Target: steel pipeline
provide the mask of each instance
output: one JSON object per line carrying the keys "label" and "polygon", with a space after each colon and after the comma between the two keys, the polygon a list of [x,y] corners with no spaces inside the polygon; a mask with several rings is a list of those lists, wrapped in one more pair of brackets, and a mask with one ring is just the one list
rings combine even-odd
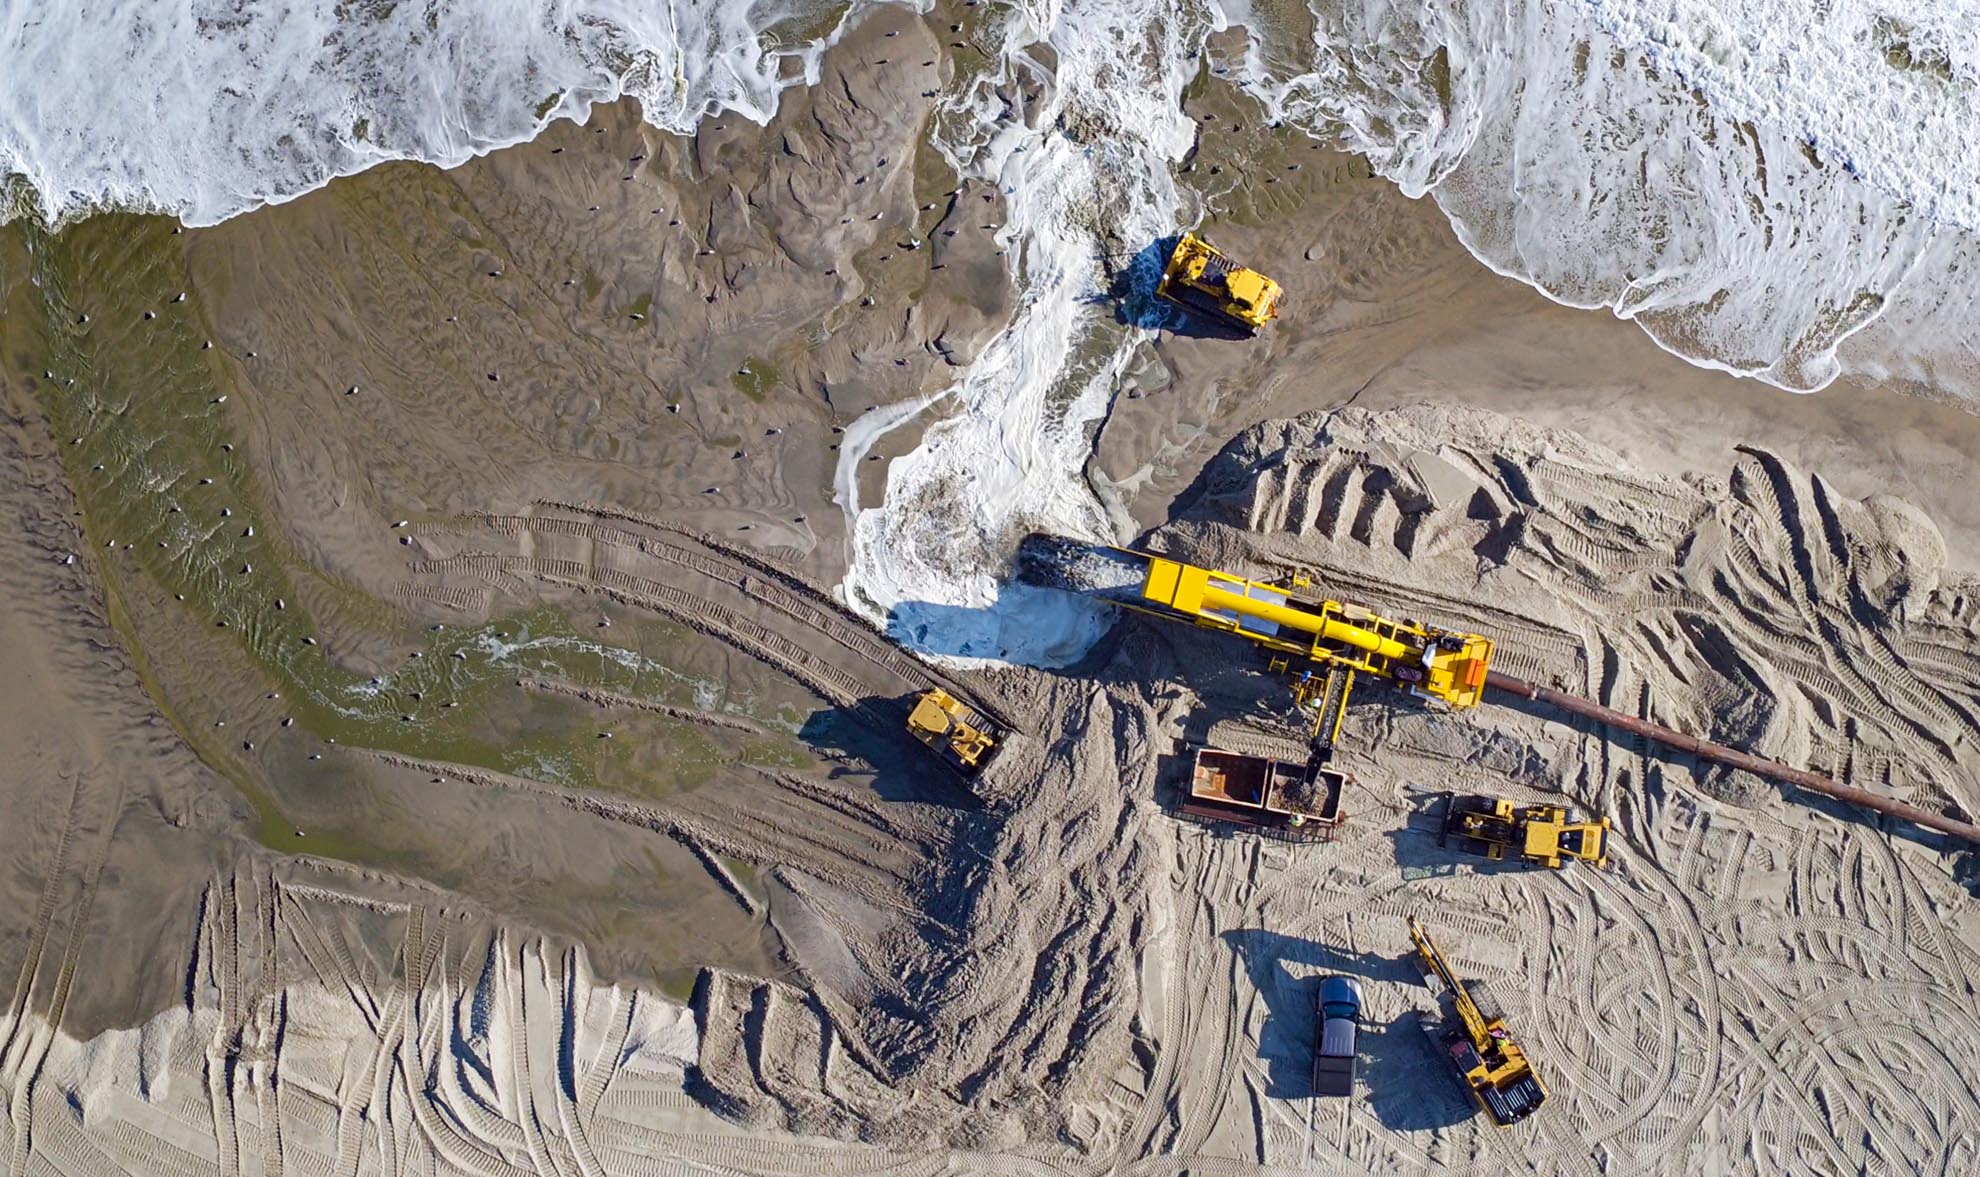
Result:
{"label": "steel pipeline", "polygon": [[1980,826],[1954,819],[1801,769],[1697,738],[1556,690],[1493,671],[1486,678],[1486,687],[1542,702],[1563,711],[1635,734],[1682,752],[1856,805],[1980,845]]}

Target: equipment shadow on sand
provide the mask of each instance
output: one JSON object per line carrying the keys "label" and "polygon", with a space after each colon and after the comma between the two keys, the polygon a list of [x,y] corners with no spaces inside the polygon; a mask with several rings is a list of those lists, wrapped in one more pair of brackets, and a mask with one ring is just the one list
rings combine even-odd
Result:
{"label": "equipment shadow on sand", "polygon": [[874,793],[885,801],[918,803],[960,810],[979,810],[984,807],[965,781],[916,741],[905,727],[915,697],[868,696],[849,706],[824,707],[812,713],[798,731],[798,737],[824,756],[840,762],[828,771],[832,779],[857,779],[863,776]]}
{"label": "equipment shadow on sand", "polygon": [[[1308,939],[1250,927],[1222,933],[1267,1007],[1258,1037],[1260,1059],[1266,1067],[1268,1097],[1292,1100],[1314,1098],[1312,1073],[1317,1034],[1315,1002],[1322,977],[1333,973],[1361,979],[1365,989],[1400,986],[1421,990],[1421,981],[1408,959],[1346,951]],[[1461,1122],[1472,1115],[1471,1105],[1441,1073],[1445,1066],[1409,1013],[1388,1023],[1365,1022],[1357,1038],[1357,1095],[1389,1129],[1400,1131],[1438,1128]],[[1303,976],[1295,976],[1291,965],[1312,966]]]}

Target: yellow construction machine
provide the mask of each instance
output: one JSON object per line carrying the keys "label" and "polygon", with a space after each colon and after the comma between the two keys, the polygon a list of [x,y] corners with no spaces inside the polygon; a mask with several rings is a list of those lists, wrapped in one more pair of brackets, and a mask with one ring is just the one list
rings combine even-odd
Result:
{"label": "yellow construction machine", "polygon": [[1458,834],[1465,849],[1495,861],[1503,860],[1510,851],[1532,864],[1559,870],[1566,860],[1579,860],[1601,868],[1607,866],[1606,837],[1612,823],[1606,816],[1594,821],[1572,821],[1567,808],[1548,804],[1519,805],[1508,799],[1473,795],[1451,796],[1448,801],[1439,844],[1445,845],[1452,833]]}
{"label": "yellow construction machine", "polygon": [[999,735],[989,720],[942,688],[935,687],[922,692],[906,720],[909,731],[953,769],[966,778],[974,777],[982,771],[998,747]]}
{"label": "yellow construction machine", "polygon": [[1387,680],[1414,695],[1464,710],[1480,702],[1494,644],[1486,637],[1378,615],[1362,607],[1294,595],[1307,581],[1267,584],[1138,551],[1085,544],[1055,536],[1032,535],[1020,544],[1018,573],[1028,583],[1092,595],[1132,610],[1238,635],[1268,652],[1272,670],[1292,675],[1295,700],[1312,725],[1316,754],[1333,747],[1356,675],[1366,674]]}
{"label": "yellow construction machine", "polygon": [[1438,1002],[1438,1013],[1420,1015],[1421,1026],[1440,1052],[1452,1063],[1468,1093],[1500,1128],[1524,1119],[1540,1107],[1548,1095],[1522,1048],[1513,1040],[1502,1011],[1485,996],[1482,985],[1460,981],[1446,959],[1415,918],[1409,918],[1409,929],[1424,978]]}
{"label": "yellow construction machine", "polygon": [[1162,297],[1251,334],[1276,317],[1282,289],[1278,283],[1256,271],[1235,265],[1208,240],[1188,231],[1180,237],[1166,265],[1156,293]]}

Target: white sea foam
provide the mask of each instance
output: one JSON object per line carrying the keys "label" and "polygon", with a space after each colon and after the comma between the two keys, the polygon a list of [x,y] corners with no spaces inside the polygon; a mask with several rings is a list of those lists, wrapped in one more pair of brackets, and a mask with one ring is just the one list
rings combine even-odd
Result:
{"label": "white sea foam", "polygon": [[[885,621],[896,640],[929,653],[1057,666],[1080,656],[1104,628],[1104,610],[1066,596],[1002,583],[1018,539],[1032,529],[1112,539],[1108,516],[1083,480],[1091,427],[1104,413],[1126,363],[1146,333],[1115,323],[1096,256],[1112,242],[1131,251],[1174,229],[1182,203],[1169,166],[1192,146],[1194,128],[1179,106],[1207,21],[1157,0],[1110,0],[1001,13],[1001,67],[949,103],[936,144],[962,175],[995,182],[1006,196],[1009,217],[1000,235],[1018,291],[1016,316],[941,401],[917,448],[889,464],[883,502],[856,512],[845,592],[849,604]],[[1022,89],[1023,75],[1052,82],[1031,110],[1006,101]],[[1056,66],[1049,72],[1033,61],[1030,47],[1043,41],[1056,51]],[[841,496],[858,452],[846,445],[840,457]]]}
{"label": "white sea foam", "polygon": [[[1896,8],[1812,0],[1531,0],[1499,7],[1452,0],[1315,0],[1293,19],[1234,0],[1201,11],[1202,20],[1251,33],[1238,78],[1272,112],[1363,153],[1412,195],[1434,197],[1479,259],[1569,305],[1609,308],[1685,358],[1801,391],[1823,387],[1845,369],[1907,376],[1959,395],[1976,393],[1971,316],[1925,331],[1947,303],[1972,306],[1980,157],[1963,149],[1980,119],[1972,99],[1977,55],[1952,5]],[[1058,7],[1006,38],[1005,80],[1031,40],[1048,41],[1060,56],[1051,120],[1103,112],[1104,139],[1089,146],[999,121],[995,102],[949,155],[968,174],[998,179],[1009,195],[1021,311],[955,390],[955,410],[930,426],[922,447],[892,464],[884,503],[857,514],[848,589],[854,603],[887,615],[898,638],[927,650],[1050,664],[1083,652],[1099,620],[999,587],[1002,557],[1025,529],[1104,537],[1108,524],[1081,480],[1087,434],[1135,341],[1082,307],[1111,234],[1144,242],[1174,228],[1182,209],[1167,172],[1192,130],[1175,117],[1176,96],[1198,48],[1189,6],[1114,2]]]}
{"label": "white sea foam", "polygon": [[783,87],[814,81],[821,42],[779,44],[764,31],[802,26],[830,8],[826,0],[673,0],[429,0],[423,4],[382,0],[60,0],[0,0],[0,174],[26,180],[46,217],[59,222],[106,206],[176,213],[189,224],[211,224],[263,203],[279,202],[383,161],[414,158],[444,166],[532,137],[552,118],[583,118],[593,103],[631,95],[654,126],[684,133],[715,109],[766,122]]}
{"label": "white sea foam", "polygon": [[[1980,156],[1966,147],[1980,127],[1975,7],[1961,0],[1900,5],[1849,0],[1529,0],[1500,7],[1447,0],[1316,0],[1314,26],[1253,41],[1245,81],[1278,114],[1340,138],[1412,194],[1434,197],[1480,260],[1573,306],[1609,308],[1685,358],[1802,391],[1821,387],[1846,370],[1907,375],[1954,395],[1979,395],[1967,319],[1930,333],[1918,330],[1942,303],[1970,304],[1980,209]],[[1232,21],[1270,30],[1271,15],[1234,0],[1225,9]]]}
{"label": "white sea foam", "polygon": [[[836,483],[852,537],[845,598],[927,652],[1052,664],[1077,656],[1100,630],[1100,614],[1000,585],[1010,551],[1029,529],[1113,539],[1110,521],[1082,479],[1091,432],[1143,332],[1115,324],[1101,301],[1101,255],[1121,257],[1195,219],[1170,172],[1194,137],[1178,101],[1211,27],[1245,26],[1251,37],[1235,77],[1273,112],[1363,154],[1411,195],[1434,198],[1481,261],[1570,305],[1609,308],[1685,358],[1798,389],[1817,389],[1845,371],[1905,377],[1950,395],[1979,396],[1980,155],[1967,147],[1980,129],[1980,13],[1969,0],[1304,0],[1040,0],[979,9],[992,64],[971,88],[946,100],[935,143],[963,175],[999,184],[1010,206],[1002,242],[1019,295],[1014,319],[952,389],[926,403],[877,413],[848,432]],[[759,34],[813,0],[747,5],[720,0],[496,0],[402,3],[107,0],[87,7],[0,0],[0,171],[22,174],[56,218],[107,205],[163,209],[205,224],[390,158],[453,164],[624,94],[638,98],[653,125],[683,132],[716,108],[766,121],[782,87],[815,79],[819,43],[781,47]],[[881,431],[921,424],[921,444],[889,465],[881,501],[859,503],[856,462]]]}

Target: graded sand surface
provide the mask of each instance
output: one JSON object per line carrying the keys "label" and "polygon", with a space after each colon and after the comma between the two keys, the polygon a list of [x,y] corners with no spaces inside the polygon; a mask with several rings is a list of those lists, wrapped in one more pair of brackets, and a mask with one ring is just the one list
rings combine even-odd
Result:
{"label": "graded sand surface", "polygon": [[[449,173],[389,166],[207,231],[124,217],[0,241],[6,687],[0,1038],[0,1153],[13,1173],[1968,1172],[1980,1123],[1974,851],[1513,704],[1443,713],[1366,685],[1345,728],[1349,825],[1332,844],[1291,845],[1183,822],[1170,813],[1190,742],[1299,757],[1284,681],[1227,638],[1126,618],[1073,670],[938,667],[905,651],[843,605],[847,484],[869,505],[914,426],[849,462],[836,447],[858,419],[944,390],[1013,313],[997,192],[958,181],[926,145],[930,90],[968,64],[942,13],[869,19],[765,128],[717,119],[692,141],[657,135],[621,108]],[[1609,317],[1561,308],[1477,268],[1440,219],[1348,161],[1246,117],[1214,83],[1190,100],[1208,133],[1183,169],[1218,243],[1287,283],[1285,316],[1256,341],[1153,332],[1095,437],[1087,481],[1138,544],[1495,638],[1501,669],[1939,811],[1980,813],[1980,504],[1965,456],[1980,451],[1980,417],[1875,388],[1798,397],[1687,367]],[[1552,1091],[1541,1114],[1505,1133],[1480,1122],[1409,1016],[1426,998],[1406,959],[1411,913],[1501,1002]],[[1610,871],[1529,872],[1461,858],[1435,838],[1443,790],[1557,800],[1616,820]],[[901,734],[907,700],[931,685],[961,694],[1012,733],[991,769],[969,789]],[[1357,1097],[1322,1103],[1308,1092],[1317,976],[1361,976],[1369,1005]],[[1106,242],[1112,272],[1149,243]]]}

